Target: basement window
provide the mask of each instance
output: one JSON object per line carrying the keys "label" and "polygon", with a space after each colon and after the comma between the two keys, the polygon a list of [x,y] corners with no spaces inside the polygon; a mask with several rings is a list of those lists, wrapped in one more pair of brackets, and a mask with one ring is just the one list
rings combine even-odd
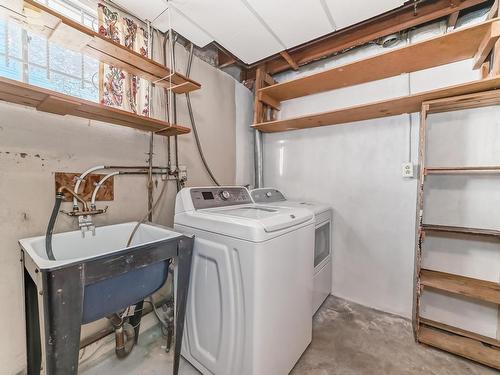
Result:
{"label": "basement window", "polygon": [[[67,49],[50,42],[44,37],[23,28],[17,23],[4,19],[0,19],[0,76],[17,80],[72,96],[96,102],[99,100],[98,82],[99,62],[91,57]],[[62,14],[90,28],[96,28],[97,22],[97,11],[92,12],[92,8],[86,6],[75,1],[65,0],[44,0],[39,2],[58,11]]]}

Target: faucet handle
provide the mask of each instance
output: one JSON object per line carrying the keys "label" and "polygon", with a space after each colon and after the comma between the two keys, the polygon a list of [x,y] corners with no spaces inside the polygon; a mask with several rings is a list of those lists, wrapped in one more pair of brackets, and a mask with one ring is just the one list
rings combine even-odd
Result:
{"label": "faucet handle", "polygon": [[92,231],[92,235],[95,236],[95,225],[93,224],[92,217],[91,215],[81,215],[79,216],[78,217],[78,221],[79,227],[82,233],[82,237],[84,238],[85,236],[85,232],[90,231]]}

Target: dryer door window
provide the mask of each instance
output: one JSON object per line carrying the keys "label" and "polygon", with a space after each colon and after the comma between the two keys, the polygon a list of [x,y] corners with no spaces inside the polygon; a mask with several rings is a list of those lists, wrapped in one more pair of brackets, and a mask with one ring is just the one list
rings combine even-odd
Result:
{"label": "dryer door window", "polygon": [[315,235],[314,264],[315,267],[323,262],[330,254],[330,227],[331,223],[329,221],[317,227],[316,226]]}

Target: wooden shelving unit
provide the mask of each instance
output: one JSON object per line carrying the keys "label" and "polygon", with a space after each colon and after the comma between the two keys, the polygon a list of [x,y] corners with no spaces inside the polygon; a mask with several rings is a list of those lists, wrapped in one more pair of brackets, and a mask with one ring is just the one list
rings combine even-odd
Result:
{"label": "wooden shelving unit", "polygon": [[138,129],[148,131],[153,131],[160,135],[167,136],[186,134],[190,132],[189,128],[177,125],[172,125],[167,122],[148,117],[138,115],[133,113],[85,100],[62,94],[35,86],[4,78],[0,78],[0,100],[4,101],[33,107],[40,111],[62,115],[70,115]]}
{"label": "wooden shelving unit", "polygon": [[451,86],[434,90],[397,98],[349,107],[327,112],[288,119],[257,123],[251,126],[263,132],[277,132],[340,124],[371,119],[398,115],[406,113],[418,112],[423,102],[440,98],[468,94],[500,88],[500,76],[494,77],[463,84]]}
{"label": "wooden shelving unit", "polygon": [[438,225],[422,224],[420,229],[424,232],[441,232],[450,233],[471,235],[496,237],[500,238],[500,231],[496,230],[462,227],[450,226]]}
{"label": "wooden shelving unit", "polygon": [[[58,27],[63,28],[63,32],[68,33],[68,39],[81,40],[87,39],[88,43],[82,47],[81,51],[85,54],[92,56],[100,61],[114,66],[145,79],[179,94],[185,93],[200,89],[201,85],[179,73],[173,71],[161,64],[138,53],[129,49],[122,45],[114,42],[109,39],[90,29],[33,0],[24,0],[25,6],[37,12],[44,13],[46,17],[56,19],[56,23],[51,21],[47,28],[52,29],[54,33]],[[72,38],[72,33],[76,35]]]}
{"label": "wooden shelving unit", "polygon": [[454,62],[474,57],[484,37],[490,29],[500,27],[500,21],[491,20],[480,24],[465,28],[436,37],[406,46],[390,50],[381,54],[351,63],[328,69],[321,72],[260,89],[258,94],[265,103],[268,98],[278,102],[318,93],[378,80]]}
{"label": "wooden shelving unit", "polygon": [[428,319],[420,315],[422,293],[429,289],[464,297],[472,301],[484,302],[500,305],[500,282],[488,281],[421,267],[422,257],[426,236],[438,233],[442,235],[459,234],[465,236],[480,236],[492,238],[496,240],[500,239],[500,231],[482,228],[475,228],[428,224],[424,222],[424,212],[425,182],[428,175],[435,174],[486,174],[497,173],[500,169],[496,166],[426,167],[427,128],[427,117],[429,113],[435,113],[482,107],[500,104],[500,90],[471,94],[426,102],[422,103],[420,128],[419,159],[421,170],[419,178],[419,186],[417,208],[417,229],[415,259],[415,276],[414,315],[413,324],[416,340],[421,343],[439,348],[495,368],[500,370],[500,344],[498,340],[443,323]]}
{"label": "wooden shelving unit", "polygon": [[488,337],[472,332],[455,327],[439,322],[424,318],[420,318],[420,323],[423,325],[459,335],[465,337],[470,338],[475,340],[495,347],[500,348],[500,341],[492,338]]}
{"label": "wooden shelving unit", "polygon": [[[165,88],[179,94],[193,91],[202,88],[200,84],[146,57],[119,44],[39,3],[33,0],[24,0],[24,9],[29,9],[31,18],[33,12],[40,14],[38,21],[48,32],[50,40],[54,39],[68,43],[77,44],[82,53],[92,56],[104,63],[110,64]],[[186,134],[190,132],[189,128],[115,108],[107,106],[24,83],[0,77],[0,100],[33,107],[40,111],[61,115],[70,115],[128,127],[146,131],[151,131],[164,136],[170,136]],[[70,47],[75,50],[75,44]]]}
{"label": "wooden shelving unit", "polygon": [[[385,53],[286,82],[258,88],[256,98],[263,105],[278,111],[282,101],[373,81],[430,68],[467,59],[474,58],[476,68],[481,66],[500,36],[500,20],[496,18],[479,24],[406,46],[391,50]],[[500,78],[496,76],[489,79],[443,88],[422,93],[315,114],[280,120],[267,119],[254,123],[253,127],[264,132],[276,132],[339,124],[420,111],[422,102],[447,97],[469,94],[498,88]]]}
{"label": "wooden shelving unit", "polygon": [[500,348],[486,345],[481,341],[476,338],[472,338],[452,332],[447,332],[443,330],[434,329],[422,324],[419,333],[419,342],[428,345],[450,352],[491,367],[499,369],[500,367]]}
{"label": "wooden shelving unit", "polygon": [[422,286],[468,297],[474,299],[482,300],[491,303],[500,304],[500,283],[496,283],[442,272],[422,269],[420,275],[420,283]]}
{"label": "wooden shelving unit", "polygon": [[460,167],[426,167],[424,171],[424,175],[432,175],[455,174],[500,174],[500,166],[464,166]]}

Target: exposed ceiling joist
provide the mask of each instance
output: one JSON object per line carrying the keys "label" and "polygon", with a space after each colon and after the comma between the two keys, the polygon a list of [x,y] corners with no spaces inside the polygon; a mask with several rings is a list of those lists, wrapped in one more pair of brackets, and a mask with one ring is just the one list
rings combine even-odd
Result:
{"label": "exposed ceiling joist", "polygon": [[290,55],[287,51],[284,51],[280,52],[280,54],[287,62],[290,67],[294,70],[298,70],[299,69],[299,65],[297,63]]}
{"label": "exposed ceiling joist", "polygon": [[448,29],[454,29],[454,28],[456,25],[460,12],[461,11],[456,11],[448,16],[447,25]]}
{"label": "exposed ceiling joist", "polygon": [[[398,32],[451,15],[462,10],[487,2],[489,0],[423,0],[421,1],[409,1],[403,6],[352,26],[348,27],[312,41],[287,50],[290,57],[297,65],[301,66],[317,60],[328,57],[345,50],[380,38]],[[259,62],[259,66],[265,63],[267,73],[274,74],[291,69],[290,63],[281,56],[281,53]],[[255,75],[254,65],[248,67],[247,79],[253,79]]]}
{"label": "exposed ceiling joist", "polygon": [[218,67],[221,69],[234,64],[238,62],[238,60],[234,57],[224,52],[220,49],[217,49],[218,57]]}

